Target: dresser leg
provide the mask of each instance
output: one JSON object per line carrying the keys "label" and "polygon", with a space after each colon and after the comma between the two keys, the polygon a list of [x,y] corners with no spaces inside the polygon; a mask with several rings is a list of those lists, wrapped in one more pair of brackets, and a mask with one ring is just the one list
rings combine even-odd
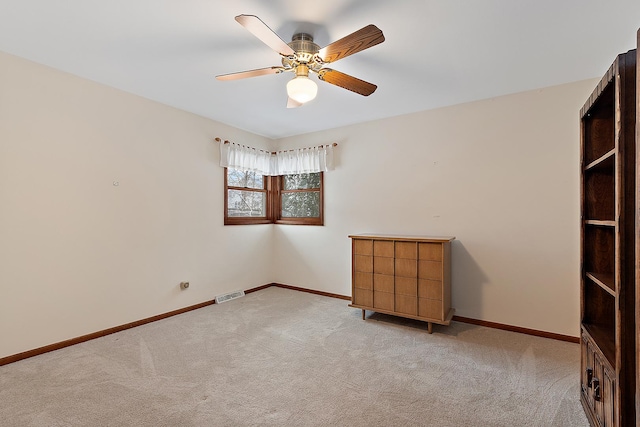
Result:
{"label": "dresser leg", "polygon": [[366,310],[364,309],[362,309],[362,319],[365,320],[365,316]]}
{"label": "dresser leg", "polygon": [[432,322],[428,322],[428,333],[431,334],[432,334],[433,326]]}

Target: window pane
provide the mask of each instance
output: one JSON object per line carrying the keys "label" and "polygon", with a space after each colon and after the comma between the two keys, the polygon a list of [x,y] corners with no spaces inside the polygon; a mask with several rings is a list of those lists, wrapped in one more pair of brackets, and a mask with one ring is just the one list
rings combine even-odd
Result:
{"label": "window pane", "polygon": [[283,175],[283,186],[285,190],[300,189],[311,189],[320,188],[320,172],[316,173],[287,175]]}
{"label": "window pane", "polygon": [[313,217],[318,218],[320,215],[320,193],[316,191],[311,192],[282,193],[282,209],[281,216],[284,218],[298,218]]}
{"label": "window pane", "polygon": [[228,190],[228,217],[266,217],[266,193],[262,192],[235,190]]}
{"label": "window pane", "polygon": [[233,187],[251,188],[258,189],[264,189],[264,182],[263,175],[256,172],[241,171],[229,168],[227,170],[227,185]]}

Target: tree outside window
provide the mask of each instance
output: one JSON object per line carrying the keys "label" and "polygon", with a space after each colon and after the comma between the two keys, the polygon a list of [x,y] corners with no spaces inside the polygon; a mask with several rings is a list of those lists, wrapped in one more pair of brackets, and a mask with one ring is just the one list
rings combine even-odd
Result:
{"label": "tree outside window", "polygon": [[278,222],[283,223],[291,223],[322,224],[322,177],[321,173],[308,173],[304,174],[286,175],[279,177],[280,201]]}
{"label": "tree outside window", "polygon": [[241,171],[233,169],[229,169],[227,173],[228,196],[227,209],[228,216],[235,217],[266,217],[267,195],[263,176],[255,172]]}

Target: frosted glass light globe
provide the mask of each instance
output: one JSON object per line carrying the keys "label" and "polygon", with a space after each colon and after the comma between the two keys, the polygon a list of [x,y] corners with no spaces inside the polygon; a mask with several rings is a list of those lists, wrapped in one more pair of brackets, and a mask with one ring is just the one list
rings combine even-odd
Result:
{"label": "frosted glass light globe", "polygon": [[306,76],[298,76],[291,80],[287,84],[287,93],[290,98],[300,103],[305,103],[312,100],[316,97],[317,93],[317,84],[310,79]]}

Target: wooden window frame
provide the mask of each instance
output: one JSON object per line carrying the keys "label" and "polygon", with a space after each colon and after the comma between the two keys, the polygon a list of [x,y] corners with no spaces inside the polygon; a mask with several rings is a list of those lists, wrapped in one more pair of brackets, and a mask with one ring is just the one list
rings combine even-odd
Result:
{"label": "wooden window frame", "polygon": [[[263,189],[258,189],[229,186],[228,183],[228,177],[227,168],[224,168],[224,225],[238,225],[261,224],[268,224],[274,222],[270,219],[273,217],[272,209],[271,192],[272,182],[271,177],[263,176]],[[253,192],[258,192],[266,194],[266,216],[262,217],[244,217],[228,216],[228,208],[229,190],[235,190]]]}
{"label": "wooden window frame", "polygon": [[[277,224],[302,225],[324,225],[323,215],[324,211],[323,188],[323,172],[319,172],[320,176],[320,187],[316,189],[304,189],[284,190],[284,176],[275,176],[274,209],[275,216],[274,221]],[[295,193],[298,192],[319,192],[319,217],[282,217],[282,195],[286,193]]]}
{"label": "wooden window frame", "polygon": [[[283,176],[263,176],[264,189],[258,189],[228,186],[228,169],[224,167],[224,225],[278,224],[289,225],[324,225],[324,204],[323,187],[324,173],[320,171],[320,187],[317,189],[283,190]],[[266,217],[244,217],[228,216],[228,206],[229,190],[235,190],[266,193]],[[319,192],[319,217],[283,218],[281,214],[281,202],[283,193],[292,193],[294,192]]]}

